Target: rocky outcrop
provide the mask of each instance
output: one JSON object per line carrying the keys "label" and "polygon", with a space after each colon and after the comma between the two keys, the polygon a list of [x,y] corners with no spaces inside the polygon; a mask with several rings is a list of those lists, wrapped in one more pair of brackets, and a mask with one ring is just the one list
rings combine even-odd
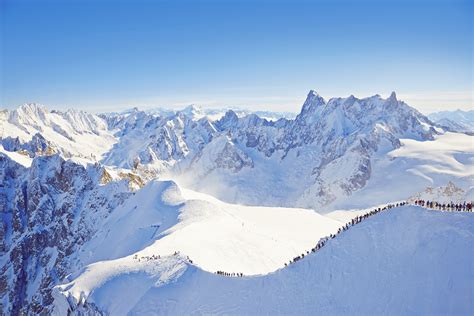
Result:
{"label": "rocky outcrop", "polygon": [[92,171],[70,161],[66,161],[57,155],[34,158],[31,168],[26,169],[0,154],[0,173],[2,178],[0,190],[0,199],[2,215],[0,224],[1,244],[1,259],[0,296],[3,311],[10,315],[31,314],[49,314],[52,301],[51,291],[54,284],[63,279],[70,271],[71,263],[70,258],[84,242],[90,239],[100,223],[97,219],[105,217],[130,194],[119,182],[100,187],[95,182]]}

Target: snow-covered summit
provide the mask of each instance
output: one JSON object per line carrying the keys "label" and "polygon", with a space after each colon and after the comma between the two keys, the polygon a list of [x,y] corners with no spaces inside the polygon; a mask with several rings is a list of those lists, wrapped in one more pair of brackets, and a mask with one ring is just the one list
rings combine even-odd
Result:
{"label": "snow-covered summit", "polygon": [[206,116],[206,114],[202,109],[201,107],[193,104],[191,104],[183,109],[183,110],[178,111],[178,113],[182,113],[193,119],[199,119],[205,116]]}
{"label": "snow-covered summit", "polygon": [[54,110],[50,111],[42,105],[34,104],[25,104],[14,110],[0,112],[0,141],[8,150],[18,151],[22,150],[27,152],[31,157],[39,153],[30,149],[39,147],[33,145],[40,139],[45,148],[39,154],[61,153],[65,157],[71,158],[72,157],[82,160],[97,161],[103,153],[110,149],[112,145],[116,140],[111,134],[105,121],[101,118],[97,116],[83,111],[69,110],[64,112]]}

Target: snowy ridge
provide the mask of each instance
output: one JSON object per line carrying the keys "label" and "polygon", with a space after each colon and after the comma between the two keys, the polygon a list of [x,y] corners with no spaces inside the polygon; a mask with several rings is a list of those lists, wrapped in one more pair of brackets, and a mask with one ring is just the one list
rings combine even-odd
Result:
{"label": "snowy ridge", "polygon": [[[158,255],[164,257],[172,255],[177,252],[192,258],[193,262],[205,270],[213,272],[219,270],[241,272],[248,275],[269,273],[283,267],[284,263],[300,253],[301,249],[310,248],[318,239],[336,232],[342,224],[338,221],[327,218],[311,210],[282,208],[258,207],[249,207],[225,203],[204,194],[179,188],[176,184],[170,181],[152,181],[113,212],[103,224],[103,228],[94,235],[90,242],[86,243],[81,251],[86,255],[81,257],[81,262],[97,262],[108,259],[113,260],[126,256],[133,261],[132,254],[140,257]],[[300,227],[296,234],[291,227]]]}
{"label": "snowy ridge", "polygon": [[[386,313],[430,313],[443,311],[463,314],[468,313],[474,308],[468,295],[464,295],[471,285],[469,280],[474,276],[466,257],[462,253],[470,248],[474,241],[473,218],[470,213],[452,214],[442,218],[442,213],[426,211],[418,207],[406,206],[383,213],[349,230],[336,239],[328,241],[328,245],[314,254],[310,254],[302,261],[269,275],[260,277],[229,278],[204,272],[186,263],[179,256],[147,261],[148,268],[142,268],[146,274],[127,274],[128,268],[118,263],[112,266],[122,270],[122,274],[105,269],[94,276],[85,273],[84,278],[58,288],[56,304],[64,312],[69,308],[75,309],[79,301],[92,303],[100,310],[119,314],[156,313],[186,314],[198,312],[221,314],[275,313],[279,314],[350,313],[365,313],[369,312]],[[176,261],[175,273],[162,273],[158,270],[148,270],[162,262]],[[89,288],[90,281],[114,272],[113,277],[92,291],[84,292],[80,289]],[[124,295],[127,288],[135,285],[138,280],[142,287],[130,297]],[[75,303],[66,305],[60,295],[61,291]],[[457,241],[454,247],[446,238],[449,231]],[[453,262],[458,262],[456,271],[450,270]],[[428,280],[433,291],[425,291]],[[425,247],[427,241],[433,242],[433,247]],[[126,300],[115,300],[110,297],[120,297]],[[398,260],[391,260],[395,252]],[[449,289],[444,286],[448,283],[452,285]],[[138,263],[134,267],[139,267],[145,263]],[[399,286],[408,282],[408,287]],[[390,249],[382,245],[393,245]],[[433,232],[444,231],[442,235]],[[166,269],[167,264],[163,264],[162,269]]]}
{"label": "snowy ridge", "polygon": [[26,104],[13,111],[4,110],[0,115],[0,139],[4,148],[10,151],[25,151],[31,156],[58,153],[68,158],[74,158],[80,161],[98,161],[104,153],[108,151],[116,141],[112,134],[108,131],[106,122],[97,116],[81,111],[69,110],[65,112],[55,111],[50,111],[38,104]]}

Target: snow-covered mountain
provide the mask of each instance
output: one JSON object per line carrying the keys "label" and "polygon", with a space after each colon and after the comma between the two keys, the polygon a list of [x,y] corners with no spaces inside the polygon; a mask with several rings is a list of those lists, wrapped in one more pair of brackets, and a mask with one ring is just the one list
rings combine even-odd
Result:
{"label": "snow-covered mountain", "polygon": [[264,205],[283,206],[321,207],[343,198],[364,187],[371,178],[375,156],[384,154],[401,146],[401,138],[422,141],[432,140],[444,133],[426,117],[397,98],[394,93],[387,99],[377,96],[361,99],[353,97],[331,99],[327,102],[315,92],[311,90],[300,113],[294,120],[282,118],[276,121],[270,121],[253,114],[241,117],[231,109],[217,121],[201,115],[202,111],[194,107],[189,107],[172,115],[161,116],[136,110],[123,114],[101,116],[106,119],[110,130],[115,130],[118,141],[106,155],[102,163],[133,169],[142,170],[168,178],[176,178],[187,186],[196,188],[230,202],[260,205],[262,195],[266,196]]}
{"label": "snow-covered mountain", "polygon": [[110,149],[116,140],[109,131],[106,122],[97,116],[82,111],[70,110],[65,112],[55,111],[50,111],[43,106],[36,104],[26,104],[13,111],[4,110],[0,111],[0,142],[7,151],[20,151],[30,156],[59,153],[66,158],[73,158],[84,161],[99,161],[102,155]]}
{"label": "snow-covered mountain", "polygon": [[[441,170],[419,169],[425,159],[436,159],[436,155],[417,157],[394,156],[390,154],[406,143],[414,141],[418,144],[443,143],[454,137],[402,101],[398,101],[394,92],[386,100],[378,95],[361,99],[355,97],[324,99],[314,91],[310,91],[300,113],[293,119],[268,120],[255,114],[239,115],[231,109],[217,120],[208,117],[205,110],[192,105],[178,112],[147,112],[136,109],[120,113],[110,113],[97,116],[75,111],[50,111],[38,105],[25,105],[16,110],[3,112],[2,127],[2,143],[5,150],[23,153],[33,157],[36,153],[43,154],[58,152],[67,158],[73,158],[84,163],[100,161],[104,165],[128,169],[140,175],[144,182],[154,178],[173,179],[184,185],[210,194],[228,202],[256,205],[322,208],[331,208],[377,181],[379,175],[387,173],[387,165],[400,178],[400,174],[406,174],[405,180],[412,182],[411,194],[434,184],[444,185],[453,175],[449,168],[459,168],[448,161],[441,162],[449,167]],[[467,145],[470,139],[456,134],[456,138],[462,139],[454,150],[473,152]],[[461,185],[466,186],[472,173],[466,168],[456,176]],[[466,166],[467,160],[461,160],[460,164]],[[403,192],[398,198],[403,198],[407,192]],[[449,157],[457,158],[445,152]]]}
{"label": "snow-covered mountain", "polygon": [[200,106],[194,105],[190,105],[179,111],[174,110],[159,108],[150,109],[146,110],[147,113],[162,116],[170,116],[177,113],[183,113],[192,118],[199,119],[203,117],[207,117],[210,121],[215,121],[223,117],[228,110],[232,110],[237,116],[242,117],[252,114],[258,115],[260,117],[270,121],[276,121],[282,118],[289,119],[294,119],[298,113],[288,112],[269,111],[257,110],[253,110],[245,109],[238,107],[214,108],[203,108]]}
{"label": "snow-covered mountain", "polygon": [[[195,104],[191,104],[180,110],[176,110],[162,107],[154,108],[149,108],[143,111],[151,115],[163,117],[169,117],[181,113],[193,119],[199,119],[205,117],[212,121],[218,120],[224,116],[227,111],[232,110],[239,117],[243,117],[252,114],[258,115],[260,117],[270,121],[276,121],[282,118],[289,119],[294,119],[298,113],[275,111],[251,110],[238,107],[212,108],[204,108]],[[135,111],[139,111],[137,107],[120,112],[111,112],[98,114],[99,116],[105,119],[113,117],[118,117],[123,116]]]}
{"label": "snow-covered mountain", "polygon": [[[57,313],[103,311],[116,315],[160,314],[179,315],[208,314],[236,315],[271,314],[283,315],[346,314],[356,315],[363,314],[445,314],[468,315],[474,310],[471,291],[474,274],[469,254],[474,240],[474,217],[470,214],[448,214],[409,206],[390,210],[351,229],[332,240],[319,252],[307,254],[303,260],[265,276],[234,278],[208,273],[190,263],[184,254],[157,257],[157,249],[146,248],[144,253],[138,253],[139,262],[133,255],[116,260],[99,262],[90,266],[79,276],[55,289],[55,305]],[[236,252],[244,248],[237,244],[230,244]]]}
{"label": "snow-covered mountain", "polygon": [[467,111],[459,110],[453,111],[444,111],[432,113],[428,115],[431,120],[444,128],[451,131],[457,132],[461,132],[465,133],[474,134],[474,110]]}
{"label": "snow-covered mountain", "polygon": [[2,213],[2,221],[0,226],[1,282],[0,291],[2,310],[7,314],[17,315],[23,313],[34,314],[50,312],[52,302],[51,289],[67,275],[75,264],[68,260],[71,255],[79,251],[82,246],[100,226],[103,219],[127,198],[129,191],[126,181],[114,182],[104,186],[99,184],[103,169],[98,165],[90,165],[86,168],[72,161],[66,161],[58,155],[44,156],[34,158],[30,167],[26,168],[3,154],[0,154],[0,202]]}
{"label": "snow-covered mountain", "polygon": [[[271,294],[288,298],[287,307],[310,300],[310,296],[298,296],[298,284],[290,280],[300,280],[308,293],[314,292],[304,280],[325,284],[340,272],[341,267],[323,268],[331,261],[349,262],[359,272],[368,262],[342,250],[362,239],[368,257],[378,249],[373,266],[383,282],[370,284],[369,293],[382,293],[382,284],[396,282],[390,275],[400,273],[402,265],[392,265],[385,273],[375,267],[397,260],[382,246],[406,227],[407,232],[422,231],[419,243],[398,251],[408,258],[412,251],[441,264],[431,270],[439,277],[432,286],[445,285],[449,278],[462,285],[454,290],[466,293],[469,270],[452,276],[447,268],[451,261],[440,261],[444,250],[449,248],[454,262],[465,260],[466,248],[473,243],[472,218],[466,213],[446,220],[416,208],[405,207],[375,225],[359,230],[355,239],[345,237],[323,252],[287,269],[283,265],[323,237],[335,232],[349,220],[380,204],[421,196],[439,197],[446,192],[459,199],[473,199],[474,158],[473,136],[443,128],[392,94],[386,99],[378,95],[360,99],[353,96],[326,100],[314,91],[310,91],[300,113],[293,118],[269,119],[258,114],[233,111],[211,112],[192,106],[179,111],[142,111],[136,108],[125,112],[94,115],[79,111],[54,111],[35,104],[27,104],[15,110],[0,111],[0,202],[2,214],[0,229],[0,304],[5,314],[65,313],[68,309],[75,312],[138,313],[163,311],[167,313],[218,312],[239,314],[254,311],[272,314],[271,304],[249,304],[248,310],[236,308],[225,298],[226,292],[240,304],[262,290],[263,284],[290,284]],[[360,279],[352,274],[336,277],[329,294],[301,307],[296,313],[307,314],[317,311],[331,313],[364,312],[358,296],[344,296],[343,284],[349,284],[347,291],[358,292]],[[225,303],[222,307],[204,293],[199,301],[190,301],[188,310],[165,302],[182,302],[204,282],[222,287],[224,291],[214,295]],[[430,313],[435,310],[407,304],[407,310],[396,309],[398,302],[408,302],[401,292],[391,297],[379,294],[380,302],[392,302],[371,307],[375,312],[386,306],[389,313],[411,311]],[[421,227],[426,221],[449,234],[439,238],[439,253],[420,247],[433,237],[432,231]],[[452,313],[468,310],[473,307],[462,298],[450,298]],[[218,270],[243,273],[249,277],[236,280],[210,274]],[[409,284],[416,294],[428,280],[427,276]],[[464,236],[463,243],[451,250],[446,241]],[[446,292],[439,291],[420,299],[427,303]],[[341,305],[327,304],[333,297],[339,297]],[[416,265],[406,276],[411,279],[418,272]],[[372,236],[386,236],[387,240],[368,238]],[[412,244],[405,239],[396,245]],[[412,229],[401,222],[412,222]],[[279,305],[279,312],[290,311]]]}

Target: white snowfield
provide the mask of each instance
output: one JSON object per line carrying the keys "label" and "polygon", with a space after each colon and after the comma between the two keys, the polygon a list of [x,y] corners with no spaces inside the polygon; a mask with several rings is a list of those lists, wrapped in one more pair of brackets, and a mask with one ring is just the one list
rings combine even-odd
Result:
{"label": "white snowfield", "polygon": [[[152,181],[111,215],[101,229],[83,248],[80,260],[85,263],[90,263],[108,259],[118,259],[117,263],[136,265],[138,261],[132,257],[170,256],[177,252],[184,256],[188,256],[199,267],[210,272],[222,271],[254,275],[270,273],[282,267],[296,256],[313,247],[319,239],[337,231],[343,225],[340,221],[321,215],[312,210],[292,208],[253,207],[224,203],[208,195],[189,190],[181,189],[173,181]],[[102,264],[114,266],[115,262],[106,261],[90,266],[87,273],[88,277],[98,281],[101,277]]]}
{"label": "white snowfield", "polygon": [[[288,267],[264,276],[233,278],[212,274],[185,262],[185,253],[154,260],[137,262],[130,256],[113,261],[99,262],[88,267],[84,273],[70,283],[55,288],[55,311],[59,314],[65,314],[69,306],[86,301],[100,310],[116,315],[179,315],[202,314],[225,315],[278,315],[351,314],[365,315],[384,314],[424,315],[441,314],[472,315],[474,311],[473,291],[474,269],[471,253],[474,246],[474,214],[431,211],[416,206],[406,206],[389,210],[373,216],[339,235],[319,251]],[[251,252],[250,244],[242,244],[233,247],[247,247],[238,250]],[[151,254],[155,244],[138,254]],[[299,228],[294,226],[293,233],[298,234]],[[244,265],[246,258],[240,258]]]}
{"label": "white snowfield", "polygon": [[473,167],[474,163],[474,137],[465,134],[445,132],[445,134],[436,136],[436,140],[432,141],[426,141],[422,142],[410,139],[402,139],[401,141],[403,146],[393,151],[389,155],[392,157],[403,157],[407,159],[417,159],[425,162],[416,166],[417,168],[413,173],[419,172],[425,174],[427,178],[431,174],[442,174],[460,177],[474,177],[474,171]]}
{"label": "white snowfield", "polygon": [[[464,189],[466,193],[463,200],[474,200],[474,137],[465,134],[447,132],[440,135],[436,135],[433,141],[418,141],[411,139],[401,139],[401,147],[387,153],[382,152],[373,159],[373,169],[372,176],[365,187],[348,197],[329,205],[326,209],[331,210],[342,209],[363,208],[389,201],[405,199],[429,187],[447,185],[451,180],[459,187]],[[443,196],[437,196],[438,200],[444,200]]]}
{"label": "white snowfield", "polygon": [[107,128],[106,123],[100,118],[96,116],[82,111],[70,110],[65,112],[51,111],[40,105],[34,104],[26,104],[13,111],[0,111],[0,139],[13,138],[18,138],[21,143],[31,141],[32,137],[38,133],[53,145],[55,150],[59,150],[62,155],[67,158],[73,158],[75,161],[83,163],[100,160],[103,154],[109,151],[117,140]]}
{"label": "white snowfield", "polygon": [[3,145],[0,144],[0,154],[2,154],[8,157],[14,161],[27,168],[31,167],[32,161],[32,159],[28,156],[15,152],[8,151],[4,149]]}

